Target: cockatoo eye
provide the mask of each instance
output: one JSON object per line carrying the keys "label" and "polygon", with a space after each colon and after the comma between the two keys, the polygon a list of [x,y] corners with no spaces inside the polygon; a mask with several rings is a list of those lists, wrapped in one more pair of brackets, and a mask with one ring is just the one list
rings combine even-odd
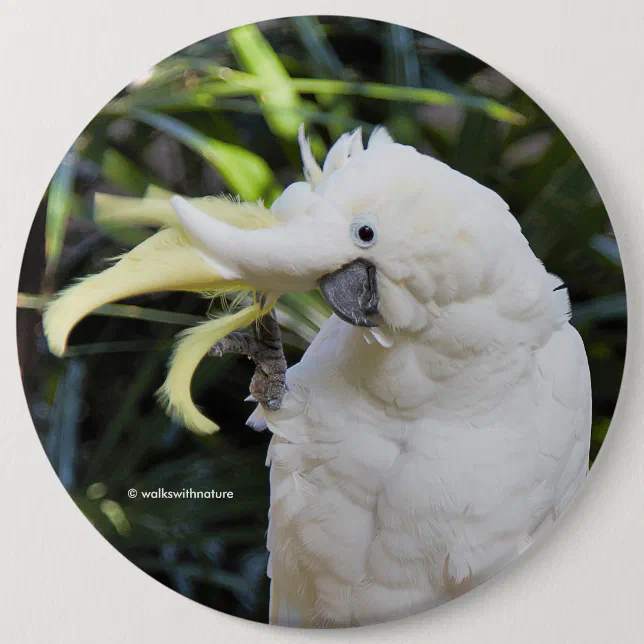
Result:
{"label": "cockatoo eye", "polygon": [[370,219],[360,217],[351,224],[351,232],[354,243],[358,246],[363,248],[367,248],[373,245],[376,241],[377,237],[375,223]]}
{"label": "cockatoo eye", "polygon": [[371,227],[367,225],[362,225],[358,230],[358,235],[361,241],[365,243],[370,243],[375,238],[375,233]]}

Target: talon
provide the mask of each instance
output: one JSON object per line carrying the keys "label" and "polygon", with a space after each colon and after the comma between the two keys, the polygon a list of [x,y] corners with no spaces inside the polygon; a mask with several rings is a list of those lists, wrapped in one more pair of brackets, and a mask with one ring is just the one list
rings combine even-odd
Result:
{"label": "talon", "polygon": [[263,316],[253,328],[253,334],[234,332],[215,343],[209,351],[209,355],[219,357],[227,353],[244,354],[255,362],[256,368],[250,387],[251,396],[267,410],[275,411],[281,408],[286,389],[285,381],[287,366],[281,341],[281,336],[275,315],[271,313]]}

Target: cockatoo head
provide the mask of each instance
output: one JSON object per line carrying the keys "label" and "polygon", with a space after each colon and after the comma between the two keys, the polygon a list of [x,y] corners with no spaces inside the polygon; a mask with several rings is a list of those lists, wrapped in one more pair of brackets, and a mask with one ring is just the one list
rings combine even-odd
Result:
{"label": "cockatoo head", "polygon": [[[343,135],[330,150],[320,168],[301,129],[300,142],[306,180],[290,185],[268,211],[262,204],[242,203],[223,198],[184,199],[163,194],[141,200],[105,195],[97,196],[96,217],[107,212],[114,221],[163,228],[123,256],[114,265],[67,288],[48,304],[44,317],[45,332],[52,352],[63,356],[71,329],[88,313],[107,303],[144,293],[172,290],[243,296],[254,290],[265,294],[234,314],[213,319],[184,331],[173,353],[168,377],[159,393],[170,414],[196,431],[209,434],[218,428],[200,413],[190,397],[190,379],[200,361],[218,340],[268,314],[281,293],[306,291],[319,287],[336,314],[348,324],[365,327],[385,326],[389,332],[414,334],[426,330],[434,342],[437,333],[454,351],[477,345],[479,350],[498,341],[537,344],[551,333],[553,320],[565,320],[569,314],[566,292],[558,290],[562,281],[548,275],[530,249],[507,205],[493,192],[442,163],[407,146],[394,143],[386,130],[376,128],[365,150],[360,130]],[[392,346],[390,334],[371,327],[371,335],[384,347]],[[462,306],[481,295],[490,296],[478,298],[478,306]],[[497,333],[501,319],[510,321]],[[528,317],[533,325],[521,324]]]}
{"label": "cockatoo head", "polygon": [[516,239],[519,227],[498,195],[450,167],[407,146],[393,142],[386,129],[376,129],[365,150],[360,130],[342,136],[331,149],[322,168],[317,165],[301,129],[300,138],[306,181],[291,184],[271,208],[280,225],[256,230],[243,230],[209,217],[183,198],[176,197],[171,201],[183,228],[204,259],[224,278],[242,282],[260,290],[272,293],[306,291],[318,286],[337,315],[350,324],[369,327],[386,324],[395,329],[419,330],[426,325],[429,305],[473,296],[484,287],[501,249],[509,234]]}

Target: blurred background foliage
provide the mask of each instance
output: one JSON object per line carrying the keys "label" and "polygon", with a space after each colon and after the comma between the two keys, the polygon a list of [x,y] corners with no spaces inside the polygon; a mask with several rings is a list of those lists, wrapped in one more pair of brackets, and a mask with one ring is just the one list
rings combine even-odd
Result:
{"label": "blurred background foliage", "polygon": [[[378,124],[385,124],[397,140],[443,160],[499,193],[509,204],[540,260],[567,283],[573,305],[573,322],[584,338],[592,370],[594,409],[591,461],[604,439],[618,394],[625,352],[626,307],[620,258],[605,208],[585,168],[561,132],[523,92],[478,59],[438,39],[402,27],[360,19],[300,17],[247,26],[196,43],[165,60],[120,92],[86,127],[56,171],[37,213],[24,257],[18,300],[18,345],[26,395],[39,436],[58,477],[81,510],[107,540],[137,566],[176,591],[221,611],[266,622],[268,597],[265,543],[269,488],[264,462],[269,436],[243,426],[253,407],[244,401],[253,369],[246,359],[206,359],[195,374],[193,397],[223,429],[213,437],[199,438],[167,419],[153,397],[162,382],[174,334],[202,319],[216,305],[194,294],[160,293],[104,307],[73,330],[67,358],[57,360],[48,351],[41,329],[40,310],[51,294],[81,276],[103,269],[107,260],[136,244],[154,231],[112,225],[103,221],[93,199],[96,192],[139,197],[154,195],[162,189],[190,196],[230,193],[271,203],[284,186],[302,177],[296,138],[298,125],[305,121],[319,159],[340,134],[361,124],[367,134]],[[329,313],[321,299],[315,293],[283,298],[279,310],[290,365],[296,362]],[[128,499],[128,488],[179,490],[233,490],[235,501]]]}

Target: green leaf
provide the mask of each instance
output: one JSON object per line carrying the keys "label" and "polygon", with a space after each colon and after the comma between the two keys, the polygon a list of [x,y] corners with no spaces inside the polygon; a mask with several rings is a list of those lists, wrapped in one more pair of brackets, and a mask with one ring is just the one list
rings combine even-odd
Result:
{"label": "green leaf", "polygon": [[345,67],[326,37],[323,27],[317,17],[313,16],[302,16],[293,18],[293,22],[299,37],[302,44],[307,50],[310,56],[313,67],[319,76],[325,75],[337,78],[342,78],[346,73]]}
{"label": "green leaf", "polygon": [[564,136],[559,133],[555,137],[538,163],[534,164],[528,174],[523,179],[519,181],[515,189],[522,197],[524,201],[528,202],[536,198],[540,191],[542,191],[556,170],[577,157],[570,144]]}
{"label": "green leaf", "polygon": [[70,489],[75,482],[76,468],[76,453],[86,372],[86,365],[82,360],[73,359],[65,362],[64,373],[59,382],[51,412],[50,429],[47,438],[47,451],[61,481],[66,488]]}
{"label": "green leaf", "polygon": [[[594,186],[591,178],[579,158],[575,155],[553,172],[545,185],[529,205],[520,219],[523,231],[536,255],[543,261],[550,259],[553,253],[567,238],[574,237],[577,243],[584,243],[605,225],[605,216],[602,208],[598,213],[588,207],[588,198]],[[556,268],[551,261],[550,270]]]}
{"label": "green leaf", "polygon": [[499,123],[488,118],[482,113],[471,112],[466,115],[458,140],[449,157],[449,164],[455,169],[480,182],[485,184],[491,168],[497,165],[502,153],[502,138]]}
{"label": "green leaf", "polygon": [[229,35],[229,40],[238,61],[244,69],[261,79],[265,89],[258,89],[256,95],[261,105],[266,105],[279,110],[266,111],[266,121],[274,134],[288,140],[296,140],[301,119],[290,110],[302,110],[303,102],[299,95],[279,57],[255,24],[233,29]]}
{"label": "green leaf", "polygon": [[286,330],[286,327],[279,317],[279,312],[278,315],[278,321],[283,328],[281,330],[281,337],[283,345],[293,347],[303,352],[306,350],[315,337],[315,333],[305,332],[310,336],[306,338],[289,330]]}
{"label": "green leaf", "polygon": [[[144,360],[136,365],[131,382],[120,404],[112,416],[104,431],[100,436],[87,469],[84,481],[85,487],[104,478],[104,474],[117,465],[111,457],[120,444],[125,433],[136,431],[138,425],[139,405],[144,395],[148,392],[155,377],[162,368],[168,357],[167,351],[156,351],[145,354]],[[169,327],[163,327],[158,338],[159,342],[165,342],[171,339],[173,332]]]}
{"label": "green leaf", "polygon": [[390,37],[387,42],[387,48],[390,58],[389,68],[392,82],[406,86],[415,87],[419,87],[421,83],[420,67],[416,51],[414,35],[413,31],[405,27],[391,24],[389,29]]}
{"label": "green leaf", "polygon": [[[122,304],[106,304],[91,312],[90,315],[109,316],[129,319],[133,319],[174,325],[189,326],[205,321],[205,317],[183,313]],[[18,293],[17,307],[23,309],[42,310],[50,299],[42,296]]]}
{"label": "green leaf", "polygon": [[462,96],[425,88],[417,88],[389,85],[378,83],[356,83],[315,79],[293,79],[293,85],[302,93],[323,93],[360,96],[367,98],[425,104],[460,106],[477,111],[481,111],[493,119],[519,125],[525,123],[525,118],[516,112],[490,99],[471,96]]}
{"label": "green leaf", "polygon": [[[316,76],[350,80],[350,71],[343,64],[326,36],[325,29],[318,18],[313,16],[303,16],[292,19],[301,43],[309,54],[309,65],[314,71]],[[316,94],[316,101],[328,113],[329,119],[325,124],[332,140],[337,140],[346,130],[353,129],[362,124],[353,119],[354,107],[350,98],[324,94]],[[308,122],[319,122],[313,117],[309,117]],[[314,151],[321,154],[321,150]]]}
{"label": "green leaf", "polygon": [[[518,125],[526,124],[526,118],[514,110],[488,98],[446,92],[433,89],[408,87],[369,82],[356,82],[310,78],[290,78],[290,88],[300,94],[343,96],[358,96],[371,99],[446,106],[460,106],[470,110],[482,112],[492,119]],[[219,80],[202,83],[197,90],[186,90],[180,93],[166,96],[161,95],[155,103],[148,106],[160,111],[213,108],[219,99],[249,95],[259,96],[260,104],[291,111],[296,106],[287,104],[283,96],[276,102],[272,84],[262,77],[221,67]],[[134,94],[113,102],[102,111],[104,115],[127,115],[131,108],[138,106],[140,99]],[[288,132],[292,132],[292,126],[299,119],[289,118]]]}
{"label": "green leaf", "polygon": [[77,344],[67,349],[64,355],[66,359],[74,357],[118,353],[138,353],[148,351],[160,350],[166,348],[155,341],[136,340],[128,341],[95,342],[81,345]]}
{"label": "green leaf", "polygon": [[71,215],[73,196],[73,186],[78,164],[78,155],[72,147],[65,156],[55,173],[50,185],[47,204],[45,231],[45,246],[46,266],[45,271],[46,281],[53,279],[62,253],[69,219]]}
{"label": "green leaf", "polygon": [[321,328],[331,314],[331,310],[319,295],[317,291],[302,293],[288,293],[281,295],[278,306],[286,306],[293,312],[305,319],[309,325],[316,329]]}
{"label": "green leaf", "polygon": [[622,265],[620,253],[615,239],[606,235],[600,234],[593,237],[590,242],[591,247],[615,266],[621,268]]}
{"label": "green leaf", "polygon": [[[390,25],[387,33],[389,38],[383,38],[386,52],[384,77],[394,85],[409,87],[421,87],[420,70],[413,31],[398,25]],[[423,138],[423,132],[417,116],[414,104],[401,105],[391,101],[388,115],[385,123],[395,140],[404,143],[414,144]]]}
{"label": "green leaf", "polygon": [[256,201],[262,197],[268,202],[275,199],[281,191],[269,166],[262,158],[243,148],[208,137],[179,120],[169,116],[150,112],[136,108],[129,114],[134,118],[151,126],[171,136],[199,154],[215,168],[224,180],[231,191],[247,201]]}
{"label": "green leaf", "polygon": [[573,307],[572,320],[573,324],[578,325],[589,323],[595,323],[613,319],[617,319],[626,317],[627,310],[626,297],[624,293],[614,295],[595,298],[582,304]]}
{"label": "green leaf", "polygon": [[103,177],[128,193],[134,196],[142,196],[146,189],[150,179],[141,171],[137,165],[113,148],[107,148],[104,153],[101,164],[101,173]]}
{"label": "green leaf", "polygon": [[309,344],[313,341],[319,330],[307,318],[303,316],[283,302],[280,302],[276,307],[276,317],[279,324],[304,340]]}
{"label": "green leaf", "polygon": [[601,417],[592,423],[592,428],[591,435],[591,439],[600,443],[603,443],[605,439],[609,429],[611,419],[606,417]]}

